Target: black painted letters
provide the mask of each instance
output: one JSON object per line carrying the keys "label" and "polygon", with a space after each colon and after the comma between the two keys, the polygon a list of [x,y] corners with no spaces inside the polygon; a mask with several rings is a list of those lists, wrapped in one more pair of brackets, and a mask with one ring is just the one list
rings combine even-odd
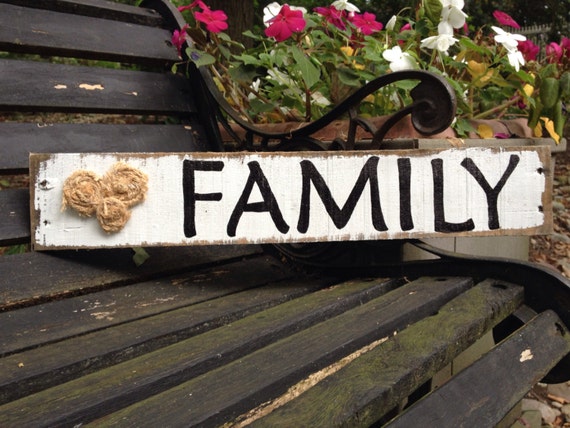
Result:
{"label": "black painted letters", "polygon": [[443,160],[439,158],[431,160],[434,192],[434,210],[435,222],[434,226],[436,232],[450,233],[451,232],[460,232],[473,230],[475,227],[473,220],[469,219],[461,223],[450,223],[445,220],[444,197],[444,187],[443,164]]}
{"label": "black painted letters", "polygon": [[[230,237],[235,237],[237,226],[242,215],[245,211],[252,212],[269,212],[276,227],[281,233],[288,233],[289,227],[284,220],[276,199],[264,174],[258,162],[253,161],[248,163],[250,173],[243,191],[230,217],[227,227],[227,235]],[[254,184],[257,185],[261,193],[263,200],[262,202],[252,203],[248,202]]]}
{"label": "black painted letters", "polygon": [[184,235],[189,238],[196,235],[195,216],[195,209],[196,201],[219,201],[223,198],[221,193],[215,193],[199,194],[195,193],[195,171],[222,171],[224,164],[222,161],[210,161],[188,160],[183,160],[183,187],[184,209]]}
{"label": "black painted letters", "polygon": [[487,199],[488,211],[488,227],[492,230],[500,228],[498,211],[497,206],[497,202],[499,194],[510,176],[520,161],[520,156],[513,154],[510,157],[508,166],[496,186],[492,189],[480,170],[475,164],[471,158],[465,158],[461,164],[475,179],[485,193]]}
{"label": "black painted letters", "polygon": [[[287,197],[278,201],[263,170],[261,161],[251,161],[247,163],[249,174],[245,183],[233,183],[229,188],[220,183],[222,189],[233,189],[241,194],[229,195],[217,206],[224,209],[201,210],[212,215],[206,224],[217,229],[223,235],[223,222],[227,222],[224,239],[236,237],[239,223],[244,213],[264,213],[258,220],[266,223],[269,217],[276,232],[283,235],[289,233],[291,226],[286,222],[298,215],[296,235],[309,233],[309,225],[311,218],[311,205],[322,204],[332,223],[339,229],[346,228],[368,184],[370,196],[358,206],[366,207],[367,213],[358,212],[359,221],[369,217],[375,231],[384,232],[389,230],[380,201],[380,184],[391,185],[394,181],[379,182],[380,156],[369,156],[362,167],[355,183],[341,183],[349,193],[345,202],[340,207],[333,195],[328,180],[340,180],[341,175],[330,174],[323,176],[310,158],[291,163],[290,173],[299,175],[290,179],[296,184],[287,190]],[[452,177],[444,177],[444,161],[449,162],[443,154],[430,160],[433,186],[433,206],[422,199],[430,180],[412,185],[412,162],[426,162],[430,159],[416,159],[401,157],[396,159],[398,174],[397,195],[383,207],[388,209],[388,221],[393,223],[394,233],[414,231],[415,227],[412,210],[428,215],[433,208],[435,233],[459,233],[473,231],[476,226],[472,217],[458,223],[446,221],[444,190],[449,181],[458,179],[470,181],[469,187],[476,187],[469,176],[474,179],[486,197],[488,220],[487,227],[478,224],[477,230],[495,230],[501,228],[498,203],[498,197],[520,162],[519,154],[511,154],[506,168],[494,188],[472,158],[464,157],[460,164],[465,172]],[[196,201],[217,202],[222,200],[222,192],[201,193],[196,187],[196,172],[224,172],[222,183],[228,182],[236,166],[226,165],[224,160],[197,160],[185,159],[183,163],[183,184],[184,234],[188,239],[197,236],[196,221],[205,219],[196,219]],[[471,204],[484,204],[480,191],[476,191],[474,195],[457,195],[461,200],[457,201],[463,209],[468,209]],[[370,225],[366,221],[349,225],[351,235],[370,234]],[[255,185],[259,191],[261,201],[250,202]],[[256,235],[256,230],[244,230],[242,236]],[[299,201],[299,212],[291,212]],[[234,207],[227,206],[237,199]],[[285,157],[279,161],[286,162],[290,159]],[[463,197],[474,197],[470,202]],[[335,163],[325,165],[330,169]],[[429,205],[422,208],[417,203]],[[395,191],[386,193],[395,196]],[[290,177],[279,177],[281,181]],[[244,164],[240,163],[238,168],[243,168]],[[312,198],[312,192],[319,196]],[[460,209],[452,212],[465,212]],[[417,233],[427,232],[420,229]],[[283,203],[283,212],[279,204]]]}
{"label": "black painted letters", "polygon": [[378,174],[377,170],[379,159],[377,156],[371,156],[362,168],[358,178],[342,209],[338,206],[322,176],[316,168],[313,163],[308,160],[304,160],[300,162],[302,174],[302,182],[301,205],[297,227],[297,230],[301,233],[306,233],[309,226],[311,196],[311,184],[312,182],[328,214],[337,228],[341,229],[347,224],[362,193],[367,182],[370,181],[371,212],[373,227],[378,231],[384,231],[388,230],[381,210],[378,181]]}

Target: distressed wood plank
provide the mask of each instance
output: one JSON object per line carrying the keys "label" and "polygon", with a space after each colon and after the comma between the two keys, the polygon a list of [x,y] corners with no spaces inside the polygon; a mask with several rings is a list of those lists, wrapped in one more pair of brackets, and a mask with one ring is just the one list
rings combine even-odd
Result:
{"label": "distressed wood plank", "polygon": [[523,287],[502,283],[497,287],[495,281],[487,280],[462,294],[438,310],[436,314],[412,325],[389,340],[359,357],[296,399],[277,409],[266,417],[254,422],[251,427],[308,426],[369,426],[378,421],[416,389],[427,381],[484,333],[514,311],[523,302]]}
{"label": "distressed wood plank", "polygon": [[3,3],[7,3],[21,6],[60,12],[69,13],[76,15],[90,16],[105,19],[112,19],[127,22],[157,27],[162,25],[163,21],[162,18],[156,11],[152,10],[106,0],[3,0]]}
{"label": "distressed wood plank", "polygon": [[29,198],[29,190],[27,189],[7,189],[0,191],[0,245],[6,246],[25,243],[29,243],[30,233]]}
{"label": "distressed wood plank", "polygon": [[0,73],[3,77],[0,81],[0,108],[5,110],[106,113],[127,114],[164,114],[189,115],[196,111],[190,83],[184,77],[170,73],[162,73],[122,70],[15,60],[0,60]]}
{"label": "distressed wood plank", "polygon": [[[31,159],[32,176],[35,182],[32,188],[32,236],[35,249],[114,247],[141,245],[183,245],[396,239],[453,236],[479,236],[548,233],[552,226],[550,155],[548,147],[478,148],[440,150],[269,153],[109,154],[77,155],[71,154],[33,155]],[[61,211],[62,191],[66,178],[78,170],[89,170],[101,177],[119,160],[148,175],[148,186],[145,202],[132,208],[130,219],[118,233],[105,233],[95,218],[81,217],[71,210]],[[163,219],[160,228],[156,227],[156,218]]]}
{"label": "distressed wood plank", "polygon": [[[391,428],[404,428],[412,426],[421,420],[424,427],[495,426],[502,420],[502,416],[508,413],[528,392],[556,363],[570,352],[570,333],[554,312],[549,310],[538,315],[490,352],[458,374],[456,378],[440,387],[427,397],[417,403],[401,416],[387,426]],[[493,373],[493,376],[482,376],[481,373]]]}
{"label": "distressed wood plank", "polygon": [[[29,171],[29,153],[70,153],[93,152],[155,152],[208,151],[213,150],[209,143],[204,139],[202,126],[195,123],[176,125],[148,124],[95,124],[73,123],[0,123],[0,148],[2,152],[0,159],[0,174],[11,174],[15,172],[23,173]],[[147,105],[150,111],[154,103]]]}
{"label": "distressed wood plank", "polygon": [[[357,304],[363,303],[399,285],[401,281],[378,279],[372,282],[351,282],[307,296],[307,294],[337,282],[330,278],[324,278],[280,281],[275,278],[271,284],[237,293],[233,286],[224,296],[218,289],[218,297],[175,310],[116,326],[112,329],[106,329],[6,357],[0,360],[0,403],[4,403],[112,365],[120,363],[147,353],[230,324],[232,333],[230,339],[221,329],[207,334],[208,339],[192,340],[204,349],[198,358],[192,358],[184,366],[186,371],[192,370],[193,375],[226,363],[279,338],[302,326],[310,325],[341,312]],[[295,300],[279,309],[280,319],[267,326],[267,315],[256,324],[246,323],[247,329],[241,329],[235,323],[242,318],[293,299]],[[180,355],[184,355],[183,349],[179,347]]]}
{"label": "distressed wood plank", "polygon": [[[468,278],[451,278],[436,280],[429,278],[421,278],[333,318],[301,331],[238,360],[133,405],[124,410],[95,422],[95,424],[112,424],[116,422],[138,425],[144,420],[151,425],[168,420],[169,424],[183,426],[217,426],[237,415],[284,392],[288,387],[310,374],[334,362],[367,344],[387,336],[426,316],[435,312],[446,302],[473,285]],[[175,410],[167,415],[155,411],[166,402]]]}
{"label": "distressed wood plank", "polygon": [[112,61],[153,65],[163,67],[178,61],[177,51],[170,42],[172,32],[163,29],[89,16],[74,15],[47,10],[23,7],[9,4],[0,3],[0,50],[15,52]]}
{"label": "distressed wood plank", "polygon": [[0,355],[6,355],[93,331],[110,327],[141,318],[175,309],[202,301],[264,284],[271,280],[277,281],[293,277],[292,273],[285,270],[282,265],[266,257],[262,257],[244,261],[231,263],[211,269],[169,276],[103,291],[20,309],[16,311],[0,313],[0,325],[4,326],[0,334]]}
{"label": "distressed wood plank", "polygon": [[259,246],[233,246],[229,247],[205,246],[203,247],[154,248],[148,250],[150,257],[143,265],[137,267],[132,260],[133,250],[74,251],[57,253],[40,253],[36,252],[0,257],[0,271],[4,273],[0,277],[0,310],[6,310],[40,303],[69,296],[85,294],[91,292],[159,277],[163,275],[170,275],[263,253]]}

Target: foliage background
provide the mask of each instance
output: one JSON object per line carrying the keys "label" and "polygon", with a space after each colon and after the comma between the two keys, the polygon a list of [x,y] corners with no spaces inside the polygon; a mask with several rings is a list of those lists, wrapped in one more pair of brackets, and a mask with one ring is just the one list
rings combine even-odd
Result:
{"label": "foliage background", "polygon": [[[568,24],[570,20],[570,0],[465,0],[465,6],[464,11],[469,15],[468,22],[470,26],[480,27],[486,24],[493,25],[492,11],[500,10],[509,14],[522,26],[545,24],[552,24],[552,30],[547,36],[546,42],[559,41],[561,35],[569,35]],[[205,0],[212,9],[222,9],[228,14],[230,27],[228,32],[233,39],[237,39],[247,43],[251,40],[241,38],[241,34],[248,29],[261,33],[263,12],[263,7],[276,0]],[[419,0],[351,0],[352,3],[364,11],[376,14],[377,20],[385,24],[391,17],[406,8],[415,8]],[[286,3],[311,9],[318,6],[328,6],[333,0],[279,0],[281,4]],[[177,5],[187,5],[193,0],[170,0]],[[138,3],[138,0],[118,0],[124,3]]]}

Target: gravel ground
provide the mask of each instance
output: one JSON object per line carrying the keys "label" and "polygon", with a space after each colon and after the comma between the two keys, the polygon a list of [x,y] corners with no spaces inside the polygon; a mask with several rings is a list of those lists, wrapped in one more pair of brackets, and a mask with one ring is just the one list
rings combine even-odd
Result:
{"label": "gravel ground", "polygon": [[552,235],[540,236],[535,236],[531,238],[530,260],[553,267],[558,270],[567,277],[570,277],[570,154],[567,150],[566,152],[555,155],[555,167],[553,191],[553,221],[554,231]]}
{"label": "gravel ground", "polygon": [[[535,236],[531,238],[530,260],[557,269],[565,276],[570,278],[570,152],[566,152],[555,155],[555,166],[553,192],[553,234],[545,236]],[[570,383],[555,385],[537,384],[522,403],[523,413],[515,425],[514,428],[538,428],[542,426],[553,427],[570,427]]]}

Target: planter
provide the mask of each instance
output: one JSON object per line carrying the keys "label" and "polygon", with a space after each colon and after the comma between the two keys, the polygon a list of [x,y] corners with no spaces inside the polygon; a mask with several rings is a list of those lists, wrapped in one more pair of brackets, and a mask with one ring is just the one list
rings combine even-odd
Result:
{"label": "planter", "polygon": [[[508,138],[481,138],[475,133],[471,133],[467,138],[459,139],[453,129],[449,128],[442,132],[434,135],[428,136],[421,134],[412,126],[409,115],[395,124],[386,134],[384,148],[391,149],[434,148],[483,146],[484,147],[548,145],[553,153],[566,151],[566,141],[564,137],[558,145],[549,137],[535,137],[532,131],[527,125],[525,119],[503,120],[475,120],[471,122],[476,130],[481,124],[491,128],[493,135],[508,136]],[[325,144],[338,138],[345,139],[348,131],[348,120],[335,120],[322,129],[312,134],[311,137]],[[286,123],[264,124],[256,124],[256,128],[269,133],[287,133],[301,128],[306,124],[299,122],[288,122]],[[366,141],[370,141],[371,135],[361,128],[357,128],[356,141],[365,147]],[[223,143],[229,146],[235,141],[227,130],[220,126]],[[246,131],[238,125],[231,124],[232,131],[241,139],[245,139]],[[378,129],[388,119],[385,117],[368,119]]]}

